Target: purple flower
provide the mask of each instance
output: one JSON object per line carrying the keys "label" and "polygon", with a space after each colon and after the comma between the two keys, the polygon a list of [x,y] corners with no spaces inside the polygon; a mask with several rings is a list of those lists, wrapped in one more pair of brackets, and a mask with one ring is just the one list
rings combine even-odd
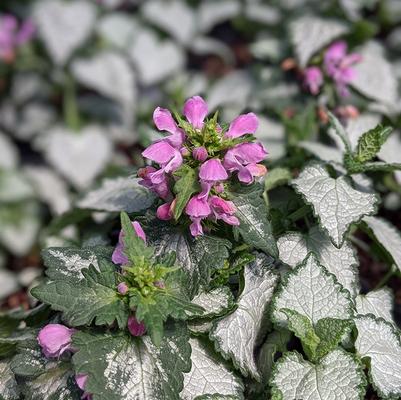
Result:
{"label": "purple flower", "polygon": [[323,75],[320,69],[321,68],[315,67],[317,66],[312,66],[307,68],[304,71],[304,84],[306,87],[313,95],[317,95],[323,83]]}
{"label": "purple flower", "polygon": [[[122,229],[119,234],[119,238],[118,243],[113,252],[112,257],[112,262],[116,264],[122,265],[126,265],[129,261],[127,257],[124,253],[124,243],[123,239],[124,237],[124,233]],[[146,243],[146,236],[141,226],[137,221],[133,221],[132,224],[136,234],[140,238]]]}
{"label": "purple flower", "polygon": [[216,219],[217,220],[221,219],[228,224],[233,225],[239,225],[240,223],[237,217],[233,215],[235,213],[236,209],[233,202],[225,200],[217,196],[212,196],[209,200],[210,207],[213,214]]}
{"label": "purple flower", "polygon": [[192,155],[194,159],[198,161],[203,162],[208,158],[208,153],[205,147],[201,146],[203,147],[197,147],[193,150]]}
{"label": "purple flower", "polygon": [[176,171],[180,167],[183,161],[182,155],[179,150],[170,145],[167,141],[162,140],[152,144],[146,149],[142,153],[143,156],[159,164],[161,169],[148,175],[150,179],[153,184],[160,184],[164,179],[164,174],[167,173],[167,174]]}
{"label": "purple flower", "polygon": [[8,62],[13,60],[16,48],[21,45],[22,45],[31,39],[35,31],[35,27],[30,20],[25,21],[21,27],[18,31],[18,24],[17,19],[11,14],[7,15],[0,16],[0,58]]}
{"label": "purple flower", "polygon": [[159,131],[166,131],[172,134],[161,140],[166,141],[174,147],[174,148],[179,149],[182,145],[185,139],[185,135],[183,131],[178,127],[169,110],[158,107],[154,110],[153,119],[156,126]]}
{"label": "purple flower", "polygon": [[205,101],[199,96],[194,96],[186,101],[184,105],[183,112],[186,118],[191,124],[194,128],[199,129],[203,128],[203,122],[205,118],[208,113],[208,107]]}
{"label": "purple flower", "polygon": [[[87,383],[88,375],[86,374],[77,374],[76,376],[75,374],[75,379],[78,386],[81,390],[85,391],[86,381]],[[83,400],[92,400],[92,395],[88,393],[84,392],[83,396],[82,397]]]}
{"label": "purple flower", "polygon": [[129,289],[128,285],[124,282],[122,282],[118,284],[117,289],[120,294],[123,295],[127,294],[127,293]]}
{"label": "purple flower", "polygon": [[47,358],[57,358],[61,356],[64,352],[73,350],[71,341],[73,333],[76,331],[60,324],[48,324],[40,330],[37,338],[38,342],[41,347],[44,354]]}
{"label": "purple flower", "polygon": [[349,92],[347,85],[355,78],[356,74],[355,70],[352,66],[362,60],[362,56],[356,53],[347,54],[347,44],[343,41],[337,41],[330,46],[326,51],[324,57],[324,65],[327,75],[333,79],[336,85],[338,93],[342,96],[348,96]]}
{"label": "purple flower", "polygon": [[219,159],[210,159],[201,165],[199,172],[199,178],[201,183],[202,191],[200,197],[206,198],[209,193],[212,186],[216,183],[228,179],[228,175],[226,170]]}
{"label": "purple flower", "polygon": [[158,207],[156,214],[159,219],[162,220],[170,220],[172,217],[172,204],[170,203],[165,203]]}
{"label": "purple flower", "polygon": [[128,319],[128,329],[132,336],[143,336],[146,332],[146,328],[144,324],[136,319],[135,316],[130,316]]}
{"label": "purple flower", "polygon": [[247,114],[240,115],[232,121],[230,125],[228,130],[225,135],[226,138],[236,138],[242,136],[246,134],[254,134],[257,129],[259,124],[257,116],[253,113],[249,113]]}
{"label": "purple flower", "polygon": [[248,184],[252,183],[255,177],[262,176],[266,173],[266,169],[264,166],[256,163],[261,161],[266,157],[267,153],[262,144],[258,143],[242,143],[227,151],[224,158],[223,164],[226,169],[231,172],[238,171],[238,177],[239,181]]}
{"label": "purple flower", "polygon": [[172,197],[168,184],[168,181],[165,175],[163,173],[163,179],[158,183],[153,183],[151,177],[154,173],[158,171],[156,168],[148,166],[149,167],[141,168],[138,172],[138,176],[142,178],[138,183],[148,188],[155,193],[160,197],[166,201],[169,201]]}
{"label": "purple flower", "polygon": [[188,203],[187,203],[185,211],[187,215],[189,215],[192,222],[190,229],[192,236],[197,236],[203,234],[203,229],[201,224],[201,220],[209,216],[211,212],[210,206],[204,196],[197,195],[192,197]]}

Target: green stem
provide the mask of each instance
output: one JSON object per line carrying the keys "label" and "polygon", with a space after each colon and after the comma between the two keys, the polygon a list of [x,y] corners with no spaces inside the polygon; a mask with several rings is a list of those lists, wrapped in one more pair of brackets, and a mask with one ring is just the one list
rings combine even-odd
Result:
{"label": "green stem", "polygon": [[74,131],[79,131],[81,124],[76,98],[76,87],[75,83],[73,79],[70,75],[66,75],[64,90],[63,105],[64,118],[67,126]]}
{"label": "green stem", "polygon": [[384,286],[394,274],[396,271],[396,269],[394,265],[393,264],[384,276],[379,282],[374,289],[375,290],[376,290]]}
{"label": "green stem", "polygon": [[290,221],[294,222],[304,217],[308,214],[310,209],[308,205],[304,205],[304,206],[294,212],[287,217],[287,219],[292,220]]}

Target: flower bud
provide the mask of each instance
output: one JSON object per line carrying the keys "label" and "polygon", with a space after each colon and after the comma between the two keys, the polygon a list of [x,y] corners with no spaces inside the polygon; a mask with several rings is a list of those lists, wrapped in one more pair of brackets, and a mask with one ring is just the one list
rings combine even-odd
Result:
{"label": "flower bud", "polygon": [[164,282],[160,281],[156,281],[155,280],[154,285],[160,289],[164,289],[165,287],[165,286]]}
{"label": "flower bud", "polygon": [[122,295],[125,295],[128,291],[129,290],[128,285],[124,282],[122,282],[118,284],[117,288],[118,292]]}
{"label": "flower bud", "polygon": [[208,153],[205,147],[201,146],[203,147],[198,147],[193,150],[192,154],[194,159],[198,161],[202,162],[206,160],[208,156]]}
{"label": "flower bud", "polygon": [[[78,387],[82,390],[85,391],[85,388],[88,377],[88,375],[86,374],[78,374],[74,376]],[[84,392],[83,396],[82,397],[83,400],[92,400],[92,395],[86,392]]]}
{"label": "flower bud", "polygon": [[172,204],[166,203],[158,207],[156,214],[159,219],[162,220],[169,220],[172,218],[171,205]]}
{"label": "flower bud", "polygon": [[146,328],[144,324],[138,321],[135,317],[136,316],[130,316],[128,319],[128,329],[132,336],[143,336],[146,332]]}
{"label": "flower bud", "polygon": [[56,358],[62,355],[66,351],[72,351],[71,340],[72,334],[76,331],[60,324],[49,324],[40,330],[38,337],[38,342],[41,347],[44,354],[47,358]]}

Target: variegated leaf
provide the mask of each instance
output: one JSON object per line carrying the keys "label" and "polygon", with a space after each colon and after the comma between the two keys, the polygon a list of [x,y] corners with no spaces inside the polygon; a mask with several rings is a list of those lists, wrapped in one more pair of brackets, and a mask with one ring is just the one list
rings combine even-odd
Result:
{"label": "variegated leaf", "polygon": [[197,317],[208,318],[221,315],[227,313],[234,305],[234,299],[231,290],[227,287],[219,287],[207,292],[205,291],[201,292],[193,298],[192,303],[199,306],[203,307],[204,310],[198,314],[190,314],[190,317],[193,318]]}
{"label": "variegated leaf", "polygon": [[71,55],[88,37],[91,32],[96,16],[96,10],[95,5],[87,1],[79,0],[68,2],[58,0],[44,0],[35,3],[34,16],[39,29],[39,33],[45,44],[54,62],[59,65],[65,64]]}
{"label": "variegated leaf", "polygon": [[80,281],[83,280],[82,269],[87,268],[92,265],[99,271],[98,261],[102,258],[110,261],[111,257],[112,249],[105,247],[82,248],[82,249],[59,247],[54,247],[43,250],[42,257],[47,268],[46,271],[46,275],[53,280],[60,280],[68,278]]}
{"label": "variegated leaf", "polygon": [[314,252],[319,262],[331,273],[335,275],[339,283],[354,296],[356,295],[359,290],[357,266],[358,266],[358,260],[355,252],[351,244],[346,240],[340,248],[335,247],[328,236],[317,227],[310,228],[309,235],[304,235],[295,232],[287,234],[279,238],[278,244],[281,261],[292,267],[294,267],[302,262],[310,251]]}
{"label": "variegated leaf", "polygon": [[240,369],[244,375],[250,375],[256,379],[260,379],[259,373],[254,355],[254,350],[260,331],[263,327],[263,322],[266,310],[272,297],[278,277],[271,269],[271,261],[265,256],[259,254],[255,261],[245,267],[244,272],[244,287],[242,292],[237,301],[238,308],[232,313],[216,322],[210,334],[210,338],[215,341],[216,347],[225,357],[231,358],[235,366]]}
{"label": "variegated leaf", "polygon": [[116,212],[125,211],[129,213],[140,211],[150,207],[153,204],[155,197],[149,190],[138,183],[139,179],[128,177],[119,177],[111,179],[104,179],[99,187],[88,192],[77,203],[78,208],[90,209],[100,211]]}
{"label": "variegated leaf", "polygon": [[315,256],[311,254],[305,261],[289,273],[282,283],[273,300],[272,305],[272,319],[280,326],[287,327],[287,314],[281,311],[287,309],[296,312],[308,318],[314,326],[320,319],[333,318],[341,320],[347,320],[352,317],[352,301],[348,292],[337,282],[336,278],[317,262]]}
{"label": "variegated leaf", "polygon": [[272,400],[292,400],[297,399],[320,400],[360,400],[364,399],[366,380],[361,366],[354,356],[340,349],[331,352],[321,359],[316,365],[304,360],[300,354],[296,352],[287,353],[276,363],[270,383],[272,386]]}
{"label": "variegated leaf", "polygon": [[381,319],[375,319],[372,314],[367,316],[358,316],[355,320],[355,324],[357,328],[358,334],[355,344],[356,351],[361,358],[370,358],[370,378],[373,385],[383,398],[399,398],[401,395],[401,343],[399,330],[396,330],[393,325]]}
{"label": "variegated leaf", "polygon": [[347,177],[343,176],[336,178],[331,178],[329,174],[323,166],[317,163],[312,163],[304,168],[297,179],[293,180],[293,185],[297,192],[301,193],[304,197],[307,203],[311,204],[317,217],[318,217],[320,224],[330,237],[336,247],[340,247],[344,241],[344,237],[351,224],[357,222],[365,215],[370,215],[376,212],[376,206],[379,198],[376,195],[359,191],[353,187]]}
{"label": "variegated leaf", "polygon": [[389,322],[393,322],[392,312],[394,300],[392,292],[389,288],[384,288],[376,290],[370,292],[365,295],[361,294],[357,296],[355,300],[357,313],[363,315],[372,314],[378,318],[382,318]]}
{"label": "variegated leaf", "polygon": [[335,20],[326,20],[318,17],[307,15],[299,18],[290,24],[290,28],[291,40],[295,48],[295,52],[301,67],[305,67],[310,58],[318,51],[338,37],[348,32],[347,26],[343,22]]}
{"label": "variegated leaf", "polygon": [[120,333],[116,334],[88,333],[80,332],[74,335],[73,342],[75,348],[79,351],[73,355],[73,362],[78,373],[88,374],[89,378],[86,384],[86,390],[93,395],[93,400],[163,400],[167,399],[180,400],[179,394],[183,388],[183,372],[189,372],[191,367],[190,356],[191,351],[186,330],[183,326],[176,324],[166,327],[165,334],[163,341],[159,347],[153,345],[149,336],[133,337]]}
{"label": "variegated leaf", "polygon": [[207,345],[202,339],[190,339],[190,344],[192,349],[191,360],[192,364],[191,371],[184,374],[184,388],[180,395],[181,400],[196,400],[208,395],[212,398],[220,398],[226,396],[231,399],[243,399],[243,393],[244,387],[239,377],[233,372],[230,369],[226,362],[218,357]]}

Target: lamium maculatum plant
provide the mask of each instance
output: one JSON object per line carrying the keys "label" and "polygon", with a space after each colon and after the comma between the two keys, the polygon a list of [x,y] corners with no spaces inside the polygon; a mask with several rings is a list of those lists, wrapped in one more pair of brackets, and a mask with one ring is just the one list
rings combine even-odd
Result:
{"label": "lamium maculatum plant", "polygon": [[[276,165],[268,171],[264,163],[268,151],[255,138],[259,120],[254,113],[241,114],[228,125],[220,123],[217,112],[209,119],[207,105],[198,95],[185,102],[183,116],[158,107],[153,115],[155,125],[165,136],[149,145],[142,153],[149,164],[137,171],[137,176],[114,178],[117,184],[100,185],[78,200],[75,218],[83,208],[104,212],[107,240],[87,242],[85,247],[49,247],[42,252],[47,277],[30,291],[39,303],[31,310],[1,314],[0,352],[5,357],[0,363],[0,399],[179,400],[231,399],[274,400],[363,400],[369,386],[383,399],[396,399],[401,397],[401,349],[400,332],[392,315],[392,294],[384,284],[367,293],[361,291],[358,269],[359,262],[355,247],[367,239],[381,250],[377,252],[391,273],[401,268],[400,253],[401,238],[396,228],[377,215],[380,198],[368,174],[390,173],[401,166],[374,160],[391,131],[380,125],[353,138],[332,114],[330,133],[337,139],[336,160],[308,159],[303,165]],[[122,189],[121,182],[127,180],[130,186]],[[57,223],[68,225],[64,218]]]}

